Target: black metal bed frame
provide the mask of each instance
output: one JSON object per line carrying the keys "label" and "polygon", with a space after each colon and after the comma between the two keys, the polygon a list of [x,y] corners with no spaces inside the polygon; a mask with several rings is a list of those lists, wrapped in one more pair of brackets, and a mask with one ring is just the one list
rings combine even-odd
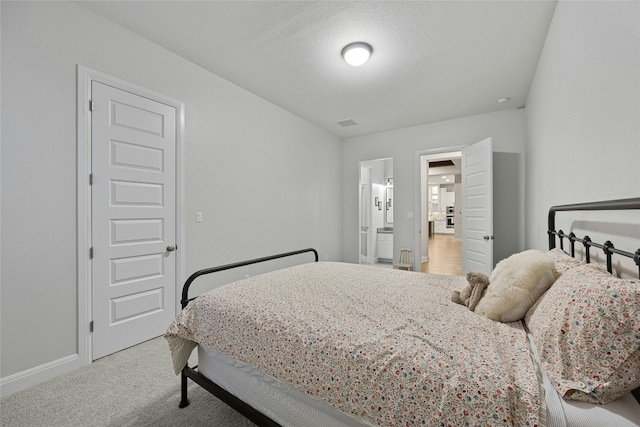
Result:
{"label": "black metal bed frame", "polygon": [[[567,235],[562,230],[556,231],[555,226],[555,216],[557,212],[575,211],[628,210],[640,210],[640,198],[628,199],[554,206],[550,208],[548,216],[548,225],[549,249],[556,248],[556,235],[560,240],[560,248],[564,250],[563,239],[568,238],[570,245],[570,255],[575,258],[575,242],[583,243],[585,250],[586,261],[590,262],[590,248],[595,247],[603,250],[607,259],[607,270],[612,273],[612,256],[615,254],[633,259],[639,268],[639,278],[640,276],[640,248],[633,253],[619,250],[608,240],[603,244],[594,243],[588,236],[579,239],[573,232]],[[188,379],[192,380],[253,422],[260,426],[279,427],[279,424],[264,414],[199,373],[196,366],[191,367],[187,364],[181,374],[181,399],[179,407],[183,408],[189,405],[187,386]],[[181,303],[183,310],[194,298],[188,298],[189,287],[195,279],[201,276],[213,273],[249,265],[311,252],[315,253],[315,262],[318,262],[318,254],[315,249],[309,248],[301,250],[274,255],[200,270],[192,274],[186,281],[183,287]],[[634,396],[640,404],[640,388],[633,391]]]}
{"label": "black metal bed frame", "polygon": [[575,242],[583,243],[585,250],[585,259],[587,263],[591,262],[590,248],[595,247],[603,250],[606,257],[607,269],[609,273],[612,273],[612,258],[613,254],[619,255],[633,259],[639,269],[638,276],[640,279],[640,247],[633,253],[621,250],[615,248],[612,242],[608,240],[603,244],[599,244],[594,242],[587,236],[579,238],[572,232],[567,235],[562,230],[556,231],[555,222],[555,218],[556,212],[573,211],[597,211],[640,210],[640,198],[632,198],[598,202],[573,204],[554,206],[550,208],[548,217],[549,250],[556,248],[556,241],[555,236],[560,237],[560,248],[564,251],[563,239],[568,238],[570,246],[570,255],[575,258]]}
{"label": "black metal bed frame", "polygon": [[[632,198],[607,201],[554,206],[550,208],[548,216],[548,224],[549,250],[556,248],[556,236],[559,236],[560,248],[564,251],[563,239],[568,238],[570,246],[570,255],[575,258],[575,242],[583,243],[585,253],[585,261],[590,264],[591,260],[590,248],[595,247],[603,250],[606,258],[607,271],[613,275],[612,258],[613,254],[633,259],[638,269],[638,276],[640,279],[640,247],[633,253],[621,250],[615,248],[612,242],[608,240],[601,244],[593,242],[586,234],[583,238],[578,238],[572,231],[567,235],[561,230],[556,231],[555,222],[555,218],[556,212],[577,211],[608,211],[631,210],[640,210],[640,198]],[[633,390],[632,393],[637,402],[640,403],[640,387]]]}
{"label": "black metal bed frame", "polygon": [[[180,409],[189,406],[187,383],[189,378],[211,393],[234,409],[259,426],[280,427],[280,425],[264,414],[218,385],[214,383],[203,375],[197,371],[198,365],[191,367],[187,364],[181,373],[181,400],[179,405]],[[273,260],[289,257],[306,253],[313,252],[317,263],[319,259],[318,253],[313,247],[301,250],[288,252],[230,264],[200,270],[192,274],[186,281],[183,287],[182,292],[181,304],[183,309],[188,305],[188,303],[198,297],[189,298],[188,294],[190,286],[198,277],[209,274]]]}

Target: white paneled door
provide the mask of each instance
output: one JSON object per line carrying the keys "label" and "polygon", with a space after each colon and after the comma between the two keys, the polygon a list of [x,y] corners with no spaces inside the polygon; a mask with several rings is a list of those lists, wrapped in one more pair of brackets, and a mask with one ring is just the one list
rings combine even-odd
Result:
{"label": "white paneled door", "polygon": [[493,195],[492,138],[487,138],[462,150],[462,248],[463,254],[462,259],[463,275],[472,270],[489,275],[493,268]]}
{"label": "white paneled door", "polygon": [[93,248],[92,271],[92,303],[93,325],[92,346],[93,360],[160,335],[164,332],[175,315],[176,281],[176,108],[135,94],[94,81],[91,85],[92,110],[91,123],[91,167],[92,171],[91,202],[92,217],[91,238]]}

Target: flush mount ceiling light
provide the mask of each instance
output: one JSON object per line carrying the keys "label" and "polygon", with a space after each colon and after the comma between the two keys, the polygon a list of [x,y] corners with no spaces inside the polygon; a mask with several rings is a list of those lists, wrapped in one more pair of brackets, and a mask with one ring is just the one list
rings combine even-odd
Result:
{"label": "flush mount ceiling light", "polygon": [[341,53],[345,61],[349,64],[353,66],[359,66],[365,63],[369,58],[372,53],[372,48],[369,44],[362,42],[354,42],[344,47]]}

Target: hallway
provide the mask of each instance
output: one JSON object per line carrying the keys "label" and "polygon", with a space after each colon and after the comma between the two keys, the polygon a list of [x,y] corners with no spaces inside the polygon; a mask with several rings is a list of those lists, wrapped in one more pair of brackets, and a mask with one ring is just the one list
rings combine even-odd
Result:
{"label": "hallway", "polygon": [[462,276],[462,242],[456,242],[454,236],[450,234],[435,234],[429,240],[429,262],[423,262],[421,265],[421,271],[425,273]]}

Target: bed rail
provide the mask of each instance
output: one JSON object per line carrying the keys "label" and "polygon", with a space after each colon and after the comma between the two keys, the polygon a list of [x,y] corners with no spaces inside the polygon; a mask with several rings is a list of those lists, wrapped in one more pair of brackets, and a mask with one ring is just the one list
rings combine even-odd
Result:
{"label": "bed rail", "polygon": [[[179,408],[184,408],[189,406],[188,391],[187,383],[189,378],[204,388],[230,406],[258,425],[272,427],[279,427],[279,424],[255,409],[221,387],[211,382],[197,370],[197,366],[190,367],[188,364],[183,369],[181,373],[181,400],[179,404]],[[299,250],[253,259],[200,270],[190,275],[183,285],[181,303],[183,309],[195,298],[188,298],[188,292],[191,285],[198,277],[205,275],[250,265],[312,252],[315,258],[314,262],[318,262],[319,258],[318,253],[315,249],[311,248]]]}
{"label": "bed rail", "polygon": [[205,275],[222,271],[273,260],[297,255],[309,252],[313,252],[315,256],[315,262],[319,261],[318,252],[312,248],[305,249],[278,254],[239,262],[203,269],[194,273],[186,280],[182,290],[181,304],[183,309],[187,306],[189,302],[196,297],[189,299],[188,294],[189,289],[194,280],[199,277]]}
{"label": "bed rail", "polygon": [[573,204],[554,206],[549,209],[548,220],[548,226],[549,248],[550,250],[556,247],[556,236],[560,237],[560,248],[564,250],[563,239],[568,238],[570,246],[570,255],[575,258],[575,242],[582,243],[585,249],[585,258],[587,263],[591,262],[590,255],[590,248],[595,247],[603,250],[606,257],[607,269],[612,274],[612,258],[613,254],[619,255],[633,259],[638,268],[638,275],[640,278],[640,247],[633,253],[621,250],[615,248],[612,242],[608,240],[602,244],[593,242],[588,235],[578,239],[573,232],[566,234],[561,230],[556,231],[555,222],[555,216],[556,212],[570,211],[600,211],[605,210],[609,211],[622,210],[640,210],[640,198],[630,198],[607,201]]}

